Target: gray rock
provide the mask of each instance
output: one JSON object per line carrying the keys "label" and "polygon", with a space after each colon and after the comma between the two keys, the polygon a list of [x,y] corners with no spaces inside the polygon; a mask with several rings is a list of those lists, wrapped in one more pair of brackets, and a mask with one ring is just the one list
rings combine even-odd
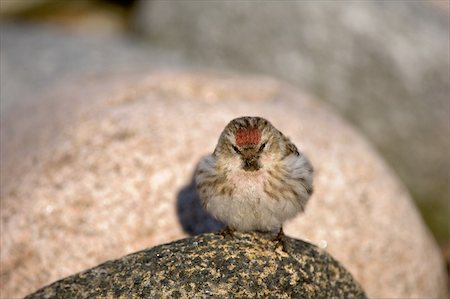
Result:
{"label": "gray rock", "polygon": [[162,69],[181,68],[186,64],[178,52],[159,49],[139,42],[131,37],[123,35],[112,35],[69,33],[51,26],[11,23],[3,22],[0,27],[1,40],[0,47],[0,58],[1,108],[2,116],[9,112],[10,107],[14,108],[18,105],[27,107],[42,104],[33,102],[40,98],[34,95],[51,90],[64,83],[76,80],[82,76],[94,78],[109,73],[120,73],[125,74],[138,71],[154,71]]}
{"label": "gray rock", "polygon": [[266,74],[287,80],[333,105],[338,111],[355,124],[370,138],[408,186],[414,196],[425,208],[427,219],[439,237],[448,240],[448,223],[449,139],[449,47],[448,43],[449,29],[448,9],[436,5],[435,1],[286,1],[240,1],[236,3],[228,1],[141,1],[136,10],[136,27],[154,42],[173,48],[182,49],[195,61],[219,67]]}
{"label": "gray rock", "polygon": [[131,298],[195,298],[212,297],[265,298],[366,298],[364,292],[348,271],[327,253],[313,245],[296,239],[284,238],[285,252],[279,243],[271,240],[275,235],[256,233],[236,233],[231,237],[224,237],[219,234],[205,234],[144,250],[113,261],[109,261],[96,267],[61,280],[39,290],[25,298],[116,298],[120,297]]}

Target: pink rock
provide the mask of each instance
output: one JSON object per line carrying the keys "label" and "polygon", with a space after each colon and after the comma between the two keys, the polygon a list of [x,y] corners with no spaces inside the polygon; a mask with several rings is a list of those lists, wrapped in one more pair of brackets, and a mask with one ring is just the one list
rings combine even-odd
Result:
{"label": "pink rock", "polygon": [[73,86],[53,93],[54,103],[41,104],[36,110],[21,117],[11,117],[2,127],[2,148],[8,159],[2,165],[2,188],[1,291],[3,297],[20,297],[60,278],[132,252],[197,233],[218,228],[218,224],[199,209],[192,183],[192,174],[199,159],[213,150],[222,129],[234,116],[257,115],[266,118],[289,137],[311,160],[315,168],[315,192],[305,213],[286,225],[286,234],[315,243],[326,250],[346,267],[362,285],[369,297],[409,298],[414,297],[445,297],[447,293],[444,264],[436,244],[425,227],[405,188],[366,140],[326,106],[291,87],[267,78],[230,75],[179,73],[161,73],[144,76],[128,75],[73,82]]}

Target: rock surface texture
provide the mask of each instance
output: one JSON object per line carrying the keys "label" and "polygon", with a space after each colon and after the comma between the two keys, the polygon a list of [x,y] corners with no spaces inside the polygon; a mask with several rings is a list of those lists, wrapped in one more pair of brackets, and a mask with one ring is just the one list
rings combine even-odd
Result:
{"label": "rock surface texture", "polygon": [[[362,286],[369,297],[388,298],[440,298],[446,296],[446,276],[442,259],[435,243],[424,226],[407,192],[369,143],[326,106],[291,87],[269,78],[207,73],[169,72],[153,74],[121,74],[71,81],[69,86],[47,94],[46,99],[54,99],[51,106],[42,104],[21,117],[13,118],[2,127],[2,151],[15,159],[15,163],[2,164],[2,176],[11,176],[7,183],[2,183],[1,242],[1,289],[3,297],[21,297],[55,280],[150,246],[166,243],[193,234],[212,231],[221,226],[200,209],[192,181],[192,174],[200,158],[213,150],[222,129],[233,118],[244,115],[257,115],[266,118],[290,138],[310,159],[315,168],[315,192],[304,214],[285,225],[287,235],[310,242],[324,248],[344,266]],[[12,170],[23,169],[14,177]],[[30,145],[30,140],[42,141]]]}
{"label": "rock surface texture", "polygon": [[363,290],[347,271],[329,255],[317,247],[305,242],[285,237],[284,242],[286,251],[282,251],[280,244],[271,240],[276,235],[264,235],[256,233],[235,233],[233,237],[224,237],[219,234],[206,234],[159,246],[132,254],[114,261],[110,261],[91,269],[56,282],[26,297],[31,298],[195,298],[213,297],[222,298],[233,296],[239,298],[366,298]]}
{"label": "rock surface texture", "polygon": [[286,1],[281,4],[276,1],[265,1],[261,3],[249,0],[242,0],[238,4],[226,1],[141,1],[136,11],[136,26],[153,41],[179,50],[183,49],[192,60],[206,65],[266,74],[284,79],[330,103],[343,115],[359,127],[372,141],[412,191],[415,199],[434,210],[425,214],[439,237],[448,240],[449,156],[450,147],[449,108],[450,79],[448,71],[450,67],[448,36],[449,26],[448,1]]}

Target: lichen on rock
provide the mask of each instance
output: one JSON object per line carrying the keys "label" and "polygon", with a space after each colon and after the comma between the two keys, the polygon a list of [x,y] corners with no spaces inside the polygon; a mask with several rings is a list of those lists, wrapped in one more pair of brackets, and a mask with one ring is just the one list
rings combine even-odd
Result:
{"label": "lichen on rock", "polygon": [[231,237],[224,237],[217,233],[209,233],[150,248],[113,261],[109,261],[87,271],[65,278],[39,290],[25,298],[115,298],[119,297],[130,298],[186,298],[221,297],[300,298],[366,298],[365,293],[349,272],[327,253],[315,246],[300,240],[284,237],[285,250],[278,242],[272,240],[274,235],[266,233],[243,233],[237,232]]}

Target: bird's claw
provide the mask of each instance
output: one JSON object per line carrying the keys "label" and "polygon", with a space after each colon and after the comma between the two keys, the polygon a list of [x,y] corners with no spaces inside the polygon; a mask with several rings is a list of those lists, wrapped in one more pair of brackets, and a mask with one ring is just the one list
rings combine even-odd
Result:
{"label": "bird's claw", "polygon": [[229,228],[231,227],[226,226],[225,228],[221,229],[219,233],[220,233],[220,235],[224,238],[230,238],[234,237],[234,231],[236,230]]}
{"label": "bird's claw", "polygon": [[281,247],[282,251],[286,253],[288,253],[284,238],[285,236],[283,231],[283,227],[282,229],[281,227],[277,235],[271,240],[277,243],[276,244],[276,245]]}

